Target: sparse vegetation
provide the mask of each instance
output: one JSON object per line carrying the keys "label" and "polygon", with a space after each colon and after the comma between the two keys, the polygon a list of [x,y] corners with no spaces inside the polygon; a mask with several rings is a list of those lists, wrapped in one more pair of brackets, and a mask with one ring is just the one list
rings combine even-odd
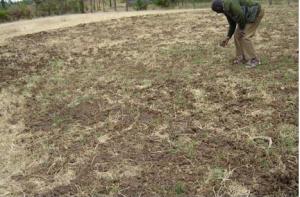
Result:
{"label": "sparse vegetation", "polygon": [[21,19],[30,19],[34,17],[40,17],[57,15],[61,15],[73,13],[80,13],[95,12],[104,11],[102,12],[110,11],[127,10],[125,11],[138,10],[147,10],[149,5],[151,5],[151,9],[156,9],[159,7],[180,7],[185,8],[190,7],[191,3],[195,9],[197,2],[198,7],[208,7],[209,1],[205,0],[198,0],[194,1],[188,0],[180,0],[180,2],[176,0],[110,0],[21,0],[19,1],[1,1],[0,6],[0,22],[14,21]]}
{"label": "sparse vegetation", "polygon": [[176,195],[179,195],[184,194],[185,190],[184,192],[184,186],[181,182],[177,182],[175,186],[175,191]]}
{"label": "sparse vegetation", "polygon": [[169,7],[170,5],[170,0],[154,0],[153,2],[157,5],[163,7]]}
{"label": "sparse vegetation", "polygon": [[4,22],[8,20],[8,14],[6,10],[0,9],[0,22]]}
{"label": "sparse vegetation", "polygon": [[134,6],[133,6],[135,10],[147,10],[148,4],[148,2],[144,0],[137,0],[134,2]]}
{"label": "sparse vegetation", "polygon": [[226,19],[216,15],[209,10],[181,13],[124,18],[16,37],[0,48],[0,156],[0,196],[60,196],[64,195],[83,196],[111,195],[126,196],[247,196],[251,195],[286,196],[298,196],[298,59],[294,57],[298,49],[298,38],[297,7],[278,6],[266,7],[266,14],[257,33],[255,44],[264,64],[252,70],[229,63],[234,56],[233,44],[225,50],[217,45],[226,33]]}

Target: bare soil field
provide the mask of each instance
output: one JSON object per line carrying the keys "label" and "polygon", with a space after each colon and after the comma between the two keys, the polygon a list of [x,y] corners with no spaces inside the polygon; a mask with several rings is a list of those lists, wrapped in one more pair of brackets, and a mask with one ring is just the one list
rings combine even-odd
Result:
{"label": "bare soil field", "polygon": [[73,14],[57,16],[48,17],[40,18],[29,20],[24,20],[6,23],[0,24],[0,46],[7,42],[11,38],[23,35],[37,33],[43,31],[47,31],[60,28],[71,27],[76,25],[102,21],[121,18],[127,17],[149,15],[156,14],[177,13],[191,11],[196,11],[200,9],[175,9],[173,10],[156,10],[136,11],[132,11],[128,12],[124,11],[116,12],[115,11],[107,12],[88,13],[82,14]]}
{"label": "bare soil field", "polygon": [[225,17],[207,10],[159,15],[139,16],[110,20],[15,37],[0,48],[0,156],[0,196],[60,196],[64,195],[89,196],[105,195],[116,196],[236,196],[243,195],[294,196],[298,194],[298,7],[275,7],[266,8],[266,14],[254,40],[258,52],[262,59],[262,65],[254,69],[247,69],[240,65],[232,65],[230,61],[234,56],[233,40],[227,48],[218,47],[218,42],[226,35],[227,23]]}

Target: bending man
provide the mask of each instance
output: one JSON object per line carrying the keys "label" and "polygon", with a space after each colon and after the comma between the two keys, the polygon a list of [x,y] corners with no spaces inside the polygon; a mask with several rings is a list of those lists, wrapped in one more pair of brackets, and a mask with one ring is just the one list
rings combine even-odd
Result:
{"label": "bending man", "polygon": [[223,13],[226,17],[229,24],[229,28],[228,32],[227,37],[223,42],[222,40],[221,46],[225,47],[228,43],[234,33],[234,39],[236,50],[236,57],[234,61],[234,64],[246,63],[248,65],[245,67],[255,67],[260,64],[260,60],[257,56],[254,49],[253,45],[250,39],[254,36],[257,28],[260,22],[264,15],[264,10],[262,9],[260,4],[251,0],[213,0],[212,5],[212,10],[218,13]]}

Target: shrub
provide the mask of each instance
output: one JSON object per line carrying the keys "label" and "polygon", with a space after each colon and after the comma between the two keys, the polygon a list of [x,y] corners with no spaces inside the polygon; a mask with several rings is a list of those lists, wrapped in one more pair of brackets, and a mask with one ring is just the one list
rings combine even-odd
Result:
{"label": "shrub", "polygon": [[153,3],[158,6],[163,7],[169,7],[170,5],[170,0],[154,0]]}
{"label": "shrub", "polygon": [[66,4],[65,14],[67,12],[77,13],[80,12],[80,2],[77,0],[68,0]]}
{"label": "shrub", "polygon": [[10,19],[13,20],[18,20],[22,18],[31,18],[32,16],[32,12],[30,8],[23,4],[15,4],[17,5],[13,5],[9,7],[7,11]]}
{"label": "shrub", "polygon": [[144,0],[137,0],[135,1],[133,6],[135,10],[147,10],[148,4],[148,2]]}
{"label": "shrub", "polygon": [[6,10],[0,10],[0,22],[4,22],[9,20],[8,13]]}

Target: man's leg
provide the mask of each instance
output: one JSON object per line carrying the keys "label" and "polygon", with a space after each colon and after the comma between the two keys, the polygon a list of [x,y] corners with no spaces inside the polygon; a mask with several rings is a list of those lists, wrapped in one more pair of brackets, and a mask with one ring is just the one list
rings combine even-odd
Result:
{"label": "man's leg", "polygon": [[238,28],[236,28],[234,35],[234,40],[236,51],[236,58],[243,57],[243,49],[241,45],[241,39],[239,35],[240,33],[240,29]]}
{"label": "man's leg", "polygon": [[245,35],[244,36],[241,40],[241,45],[243,49],[245,59],[250,61],[253,59],[257,58],[255,51],[255,50],[251,41],[251,39],[255,34],[257,28],[260,23],[262,18],[263,18],[264,14],[264,10],[262,9],[259,14],[259,15],[254,23],[252,23],[246,24],[246,26],[244,30]]}

